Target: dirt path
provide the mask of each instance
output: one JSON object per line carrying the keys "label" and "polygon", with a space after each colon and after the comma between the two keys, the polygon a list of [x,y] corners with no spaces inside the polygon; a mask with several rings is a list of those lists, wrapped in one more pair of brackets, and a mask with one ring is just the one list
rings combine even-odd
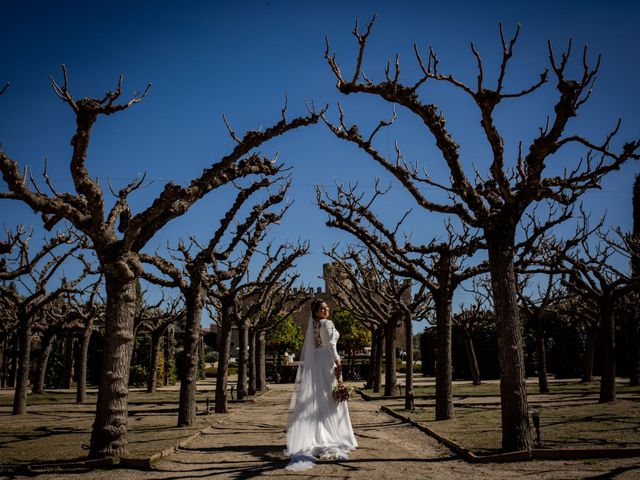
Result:
{"label": "dirt path", "polygon": [[271,391],[249,404],[232,404],[231,414],[217,418],[218,422],[184,448],[155,465],[155,471],[117,470],[72,474],[40,475],[41,479],[81,478],[86,479],[195,479],[211,477],[223,479],[244,479],[262,476],[274,478],[333,478],[379,480],[384,479],[430,479],[487,478],[510,479],[524,477],[539,479],[602,479],[606,478],[627,479],[640,478],[640,459],[584,461],[542,461],[495,465],[472,465],[463,461],[428,436],[378,411],[379,402],[350,401],[350,410],[359,448],[346,461],[338,462],[321,461],[311,470],[295,474],[284,470],[287,461],[282,452],[284,448],[288,401],[291,389],[289,385],[273,385]]}

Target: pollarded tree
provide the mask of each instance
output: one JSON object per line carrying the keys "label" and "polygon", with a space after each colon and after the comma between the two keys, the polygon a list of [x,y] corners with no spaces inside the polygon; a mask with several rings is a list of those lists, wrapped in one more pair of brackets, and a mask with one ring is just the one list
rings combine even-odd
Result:
{"label": "pollarded tree", "polygon": [[[291,287],[300,275],[287,273],[295,266],[295,261],[308,253],[309,247],[308,243],[296,245],[281,245],[273,251],[271,244],[267,245],[263,254],[263,262],[257,275],[241,290],[237,300],[239,304],[237,323],[239,338],[238,376],[237,387],[237,400],[243,400],[250,394],[248,370],[251,362],[251,341],[256,339],[250,335],[255,322],[261,311],[265,315],[264,305],[268,303],[268,299],[284,297],[285,305],[276,314],[290,315],[299,308],[301,301],[291,303],[286,306],[286,301],[290,296]],[[279,302],[275,302],[272,307],[278,306]]]}
{"label": "pollarded tree", "polygon": [[[83,239],[70,232],[60,233],[46,242],[35,255],[30,255],[29,248],[30,235],[20,226],[15,233],[9,233],[7,243],[9,247],[0,274],[0,300],[5,308],[15,312],[18,331],[18,346],[19,358],[17,363],[18,371],[12,411],[14,415],[26,414],[27,405],[27,390],[28,386],[34,321],[43,315],[43,309],[66,293],[76,292],[76,288],[88,273],[85,269],[74,279],[69,281],[63,276],[55,286],[50,286],[61,266],[80,249],[85,247]],[[20,282],[22,291],[13,288],[13,281]],[[11,252],[15,252],[15,256],[11,257]]]}
{"label": "pollarded tree", "polygon": [[[629,324],[630,336],[630,386],[636,386],[640,385],[640,296],[637,292],[634,294],[635,308],[631,314]],[[633,227],[632,234],[636,241],[640,242],[640,175],[636,175],[633,188]],[[636,252],[631,259],[631,267],[633,276],[640,277],[640,252]]]}
{"label": "pollarded tree", "polygon": [[413,409],[413,338],[412,321],[423,318],[431,300],[427,285],[418,283],[416,292],[412,293],[413,283],[410,279],[399,277],[394,269],[389,269],[384,261],[380,262],[372,251],[363,251],[350,246],[344,254],[339,254],[335,248],[326,253],[333,259],[341,277],[347,280],[346,282],[334,282],[333,286],[338,289],[338,297],[347,307],[354,309],[356,318],[368,316],[370,320],[384,326],[385,355],[385,396],[395,396],[396,382],[395,340],[397,325],[405,325],[405,341],[407,352],[407,368],[405,382],[405,409]]}
{"label": "pollarded tree", "polygon": [[237,179],[252,175],[273,175],[278,169],[272,159],[259,155],[253,151],[270,140],[297,128],[316,123],[319,116],[315,113],[288,121],[285,116],[286,104],[279,122],[263,130],[248,132],[240,138],[229,128],[230,133],[236,144],[232,151],[204,170],[200,176],[184,186],[169,182],[147,208],[136,214],[132,214],[127,197],[143,185],[144,177],[135,180],[115,194],[118,199],[109,211],[102,185],[89,172],[86,164],[92,131],[99,117],[116,114],[140,102],[145,96],[149,88],[122,104],[117,103],[122,93],[122,76],[116,89],[100,98],[75,99],[69,90],[66,70],[63,66],[64,82],[60,85],[51,79],[55,94],[72,109],[76,120],[76,130],[71,142],[73,150],[70,162],[70,171],[75,192],[56,192],[51,179],[45,174],[45,180],[53,194],[48,194],[36,187],[34,182],[27,182],[17,161],[11,159],[4,149],[0,150],[0,170],[9,191],[0,193],[0,197],[23,201],[41,215],[45,228],[50,229],[64,219],[90,238],[105,279],[106,289],[105,340],[102,375],[100,380],[96,412],[91,438],[89,456],[94,457],[124,456],[127,450],[128,387],[129,368],[133,345],[132,337],[136,298],[135,281],[143,270],[139,260],[139,253],[156,233],[172,220],[186,213],[193,204],[212,191]]}
{"label": "pollarded tree", "polygon": [[615,383],[616,371],[615,339],[616,311],[620,309],[620,304],[628,294],[638,289],[640,278],[616,268],[614,258],[617,254],[629,259],[640,251],[640,244],[631,235],[624,235],[619,231],[614,235],[596,231],[599,242],[594,246],[586,240],[571,251],[562,250],[561,244],[549,246],[551,251],[555,249],[559,252],[558,257],[563,263],[568,275],[563,282],[566,287],[581,298],[585,303],[592,302],[596,305],[600,326],[600,337],[603,348],[602,369],[599,402],[604,403],[616,401]]}
{"label": "pollarded tree", "polygon": [[144,263],[152,265],[163,274],[164,279],[147,272],[142,274],[145,279],[158,285],[179,289],[185,305],[185,330],[183,350],[184,355],[179,407],[178,426],[193,426],[196,421],[196,406],[195,401],[197,376],[199,361],[198,347],[200,340],[201,318],[208,292],[215,283],[215,275],[210,272],[211,265],[216,262],[216,256],[220,259],[228,258],[243,241],[255,231],[261,236],[264,230],[270,222],[264,220],[273,218],[268,209],[282,201],[288,187],[288,183],[278,192],[269,196],[266,200],[253,206],[243,222],[239,223],[231,235],[228,230],[246,201],[256,192],[271,185],[274,180],[268,177],[264,177],[239,190],[233,204],[220,220],[220,224],[207,244],[203,245],[193,238],[188,245],[181,241],[169,259],[158,255],[141,254],[141,259]]}
{"label": "pollarded tree", "polygon": [[76,367],[76,403],[83,403],[87,401],[87,366],[90,341],[95,325],[104,322],[104,302],[100,294],[100,289],[102,285],[102,277],[88,290],[88,295],[66,295],[66,305],[70,316],[75,325],[75,330],[80,333],[80,340],[75,363]]}
{"label": "pollarded tree", "polygon": [[267,390],[266,371],[266,355],[267,333],[278,326],[278,322],[284,321],[302,308],[302,305],[308,302],[310,297],[304,289],[297,289],[292,286],[298,277],[296,273],[277,283],[276,289],[261,299],[252,296],[251,301],[260,300],[259,309],[252,320],[249,332],[249,366],[248,383],[249,395],[253,395],[258,391],[262,392]]}
{"label": "pollarded tree", "polygon": [[[317,194],[317,205],[331,216],[326,225],[344,230],[359,239],[376,257],[384,269],[396,275],[413,279],[429,290],[436,315],[436,357],[436,420],[447,420],[453,417],[452,383],[452,309],[454,293],[461,283],[487,270],[486,264],[469,265],[468,261],[479,249],[484,248],[483,242],[466,227],[458,234],[450,223],[446,224],[447,237],[445,241],[433,240],[424,244],[415,244],[408,238],[400,239],[399,231],[410,212],[406,212],[392,228],[387,227],[378,217],[372,207],[377,197],[387,192],[380,190],[376,181],[375,192],[370,199],[356,192],[355,187],[338,186],[337,194],[333,198],[326,194],[322,197],[320,189]],[[382,121],[379,127],[389,124]],[[341,128],[345,127],[341,116]]]}
{"label": "pollarded tree", "polygon": [[546,286],[542,287],[538,286],[536,294],[528,290],[529,284],[531,280],[531,276],[521,275],[519,278],[519,286],[518,293],[523,313],[527,316],[535,333],[536,353],[536,368],[538,376],[539,393],[549,393],[549,387],[547,374],[546,351],[545,324],[548,318],[556,314],[554,307],[563,300],[559,286],[559,279],[552,273],[547,276]]}
{"label": "pollarded tree", "polygon": [[[486,242],[496,315],[501,371],[502,446],[505,451],[528,450],[532,448],[525,381],[523,348],[517,300],[514,262],[516,230],[522,216],[529,207],[544,199],[569,205],[589,189],[598,187],[604,175],[617,169],[629,159],[637,159],[640,142],[636,140],[625,144],[618,152],[613,149],[612,142],[620,124],[599,143],[566,132],[569,121],[589,98],[592,85],[600,66],[600,58],[592,69],[588,64],[586,47],[583,52],[581,74],[577,79],[568,78],[566,73],[572,45],[558,59],[549,42],[549,60],[556,82],[557,98],[553,112],[528,147],[520,147],[511,167],[506,164],[505,140],[494,121],[494,110],[501,102],[529,95],[537,90],[548,81],[548,69],[544,70],[536,82],[520,91],[508,92],[504,89],[506,72],[520,28],[510,40],[505,39],[500,25],[502,56],[495,86],[487,87],[481,56],[472,43],[472,49],[479,69],[475,86],[468,86],[450,74],[441,74],[439,60],[432,48],[425,63],[417,46],[413,47],[422,76],[408,86],[400,82],[400,70],[398,56],[393,70],[387,63],[385,79],[375,84],[362,71],[364,50],[373,25],[372,19],[365,32],[360,32],[357,25],[353,33],[360,45],[352,77],[344,75],[330,51],[328,41],[325,56],[337,80],[337,89],[344,94],[368,94],[405,108],[421,121],[435,141],[449,174],[450,183],[441,184],[404,161],[398,151],[397,161],[385,157],[372,143],[378,126],[370,136],[363,136],[356,127],[335,126],[331,129],[338,137],[355,144],[397,179],[424,210],[457,216],[464,223],[481,231]],[[472,178],[462,165],[472,163],[462,158],[459,144],[448,129],[444,115],[436,105],[423,103],[418,92],[419,88],[427,87],[433,82],[444,82],[470,96],[478,109],[482,130],[491,149],[488,174],[483,175],[475,169]],[[565,161],[559,156],[571,147],[584,147],[587,151],[585,161],[577,162],[577,166],[568,166],[562,175],[545,176],[545,167]],[[450,195],[450,201],[444,203],[427,191],[432,188]]]}

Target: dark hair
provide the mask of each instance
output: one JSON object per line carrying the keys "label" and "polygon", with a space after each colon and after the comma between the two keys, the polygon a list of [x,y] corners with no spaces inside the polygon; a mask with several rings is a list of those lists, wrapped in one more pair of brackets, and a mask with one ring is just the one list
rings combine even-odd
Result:
{"label": "dark hair", "polygon": [[316,314],[322,304],[326,303],[323,299],[319,298],[316,298],[311,304],[311,312],[312,316],[315,320]]}

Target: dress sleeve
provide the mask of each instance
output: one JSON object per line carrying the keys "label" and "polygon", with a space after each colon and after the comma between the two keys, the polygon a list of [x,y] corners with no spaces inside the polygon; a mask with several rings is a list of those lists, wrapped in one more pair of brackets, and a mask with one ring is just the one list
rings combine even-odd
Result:
{"label": "dress sleeve", "polygon": [[320,330],[321,338],[323,346],[327,348],[331,353],[332,357],[334,361],[339,361],[340,357],[337,352],[337,342],[339,337],[339,333],[331,320],[327,320],[322,323]]}

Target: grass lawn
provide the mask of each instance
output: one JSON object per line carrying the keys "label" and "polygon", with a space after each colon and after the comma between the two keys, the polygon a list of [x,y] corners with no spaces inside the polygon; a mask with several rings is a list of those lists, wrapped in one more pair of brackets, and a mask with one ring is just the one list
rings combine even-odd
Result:
{"label": "grass lawn", "polygon": [[[47,393],[43,395],[29,395],[28,400],[28,413],[20,416],[11,415],[12,395],[3,391],[0,395],[0,465],[79,460],[86,458],[92,424],[94,419],[96,394],[92,392],[88,396],[88,402],[80,405],[75,403],[75,393]],[[212,423],[214,417],[198,416],[198,426],[189,428],[176,428],[179,392],[175,390],[163,390],[151,395],[137,389],[129,394],[129,457],[144,458],[174,445]],[[197,394],[198,412],[204,411],[207,397],[213,400],[214,392],[205,389]]]}
{"label": "grass lawn", "polygon": [[[475,386],[470,382],[454,382],[453,387],[453,393],[454,397],[462,398],[467,397],[494,397],[499,396],[499,384],[496,382],[485,382],[480,385]],[[572,395],[576,396],[598,394],[600,386],[599,382],[583,383],[575,381],[552,381],[549,385],[551,394]],[[433,384],[425,386],[418,386],[414,387],[414,397],[427,396],[435,396],[435,386]],[[625,382],[616,384],[616,394],[633,393],[640,394],[640,386],[630,387]],[[527,382],[527,391],[529,395],[534,395],[538,394],[538,382]],[[382,397],[383,391],[383,387],[380,393],[375,393],[370,389],[362,389],[362,391],[373,398]],[[404,385],[402,384],[401,390],[404,395]]]}
{"label": "grass lawn", "polygon": [[[576,381],[554,381],[550,386],[550,394],[539,394],[537,383],[527,384],[529,407],[536,406],[541,407],[541,439],[543,448],[640,448],[640,387],[629,387],[623,383],[617,383],[618,402],[610,404],[598,404],[599,383],[582,384]],[[499,396],[499,387],[497,383],[485,383],[479,386],[458,383],[453,386],[455,419],[435,422],[433,400],[424,401],[417,400],[415,412],[407,412],[401,404],[390,405],[394,410],[446,437],[477,454],[496,454],[501,448],[501,418]],[[434,395],[434,387],[419,388],[416,395]]]}
{"label": "grass lawn", "polygon": [[[640,448],[640,402],[631,400],[622,400],[612,404],[603,404],[580,402],[575,404],[543,407],[541,415],[541,439],[543,448]],[[456,408],[454,420],[434,422],[434,407],[424,408],[418,407],[411,413],[401,411],[402,406],[398,405],[393,409],[408,416],[412,419],[451,439],[460,445],[478,454],[496,453],[500,450],[501,435],[500,408],[482,405]]]}

